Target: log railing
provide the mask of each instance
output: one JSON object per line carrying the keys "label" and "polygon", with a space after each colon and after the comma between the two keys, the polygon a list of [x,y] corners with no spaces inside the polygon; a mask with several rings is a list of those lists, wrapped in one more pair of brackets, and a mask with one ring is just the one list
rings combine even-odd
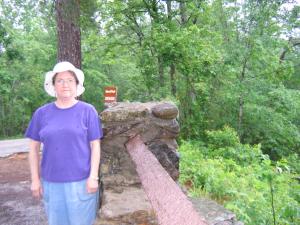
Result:
{"label": "log railing", "polygon": [[156,158],[148,149],[139,136],[136,136],[128,141],[126,145],[127,150],[135,164],[137,172],[139,176],[145,192],[155,212],[160,225],[202,225],[207,224],[204,219],[200,217],[193,207],[192,203],[188,200],[186,196],[175,182],[169,175]]}

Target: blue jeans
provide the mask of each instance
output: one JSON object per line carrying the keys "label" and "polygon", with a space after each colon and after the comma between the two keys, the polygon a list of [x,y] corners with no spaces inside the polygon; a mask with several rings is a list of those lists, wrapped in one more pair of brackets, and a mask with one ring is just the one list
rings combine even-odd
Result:
{"label": "blue jeans", "polygon": [[48,219],[49,225],[92,225],[95,219],[98,210],[98,206],[99,192],[88,194],[86,188],[86,178],[85,180],[74,182],[58,183],[43,181],[43,200],[45,209]]}

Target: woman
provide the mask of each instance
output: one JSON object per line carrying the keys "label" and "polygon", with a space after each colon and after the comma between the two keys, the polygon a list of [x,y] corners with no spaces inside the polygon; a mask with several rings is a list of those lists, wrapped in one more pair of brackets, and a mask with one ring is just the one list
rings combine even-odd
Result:
{"label": "woman", "polygon": [[[100,139],[102,135],[101,122],[94,107],[91,105],[76,99],[76,97],[82,94],[85,90],[83,86],[84,79],[84,75],[82,71],[76,68],[70,62],[59,62],[52,70],[46,74],[44,87],[47,93],[51,96],[56,97],[55,101],[47,104],[37,109],[34,114],[27,129],[25,136],[31,139],[30,144],[29,160],[31,175],[31,190],[34,197],[39,198],[43,198],[45,209],[48,219],[50,225],[89,225],[93,223],[96,217],[98,196],[98,173],[100,158]],[[39,154],[41,143],[43,143],[42,161],[40,167],[39,158]]]}

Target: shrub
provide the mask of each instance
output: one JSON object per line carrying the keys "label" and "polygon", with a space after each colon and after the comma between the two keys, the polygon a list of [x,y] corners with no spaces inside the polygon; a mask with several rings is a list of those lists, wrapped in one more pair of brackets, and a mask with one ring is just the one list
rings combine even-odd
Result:
{"label": "shrub", "polygon": [[[282,169],[284,164],[278,164],[277,167],[272,165],[272,162],[267,155],[262,155],[258,146],[243,145],[235,141],[234,134],[230,129],[226,128],[225,130],[216,132],[209,132],[211,140],[216,140],[217,144],[212,145],[210,141],[209,147],[205,146],[201,143],[191,142],[182,142],[179,150],[181,155],[180,168],[180,182],[183,184],[188,184],[190,194],[196,196],[207,195],[221,203],[228,209],[236,213],[237,217],[246,224],[299,224],[299,192],[300,186],[294,175],[287,169]],[[224,147],[221,147],[220,142],[228,144]]]}

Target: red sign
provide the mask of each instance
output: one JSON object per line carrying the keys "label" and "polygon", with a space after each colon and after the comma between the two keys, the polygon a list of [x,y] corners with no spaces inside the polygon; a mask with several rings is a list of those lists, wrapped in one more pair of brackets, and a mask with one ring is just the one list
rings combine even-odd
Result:
{"label": "red sign", "polygon": [[107,103],[113,103],[117,101],[117,91],[116,87],[111,86],[109,87],[105,87],[104,96],[104,102]]}

